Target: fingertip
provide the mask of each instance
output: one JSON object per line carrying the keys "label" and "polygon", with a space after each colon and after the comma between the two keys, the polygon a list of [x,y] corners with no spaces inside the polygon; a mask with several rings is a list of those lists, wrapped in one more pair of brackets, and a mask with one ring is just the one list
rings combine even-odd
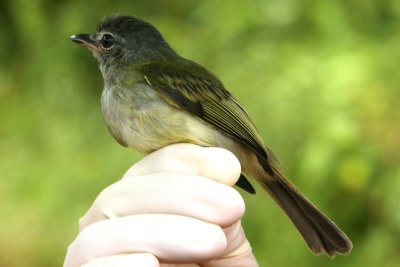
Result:
{"label": "fingertip", "polygon": [[203,152],[202,158],[203,162],[201,170],[200,175],[210,178],[227,185],[232,186],[236,183],[241,173],[241,166],[239,161],[237,157],[230,151],[222,148],[216,147],[202,147]]}
{"label": "fingertip", "polygon": [[[205,239],[204,236],[197,237],[196,242],[194,242],[187,247],[189,251],[185,252],[187,253],[186,257],[188,258],[193,257],[205,261],[216,258],[222,254],[223,254],[227,246],[227,240],[225,235],[223,231],[219,226],[215,225],[209,225],[207,228],[207,234]],[[192,254],[192,256],[189,255]]]}
{"label": "fingertip", "polygon": [[209,244],[206,244],[205,248],[205,255],[206,255],[210,258],[215,258],[223,254],[227,246],[227,239],[224,233],[220,227],[216,225],[217,230],[215,234],[215,239],[211,238],[210,239],[210,240],[205,241]]}
{"label": "fingertip", "polygon": [[224,195],[224,201],[219,201],[220,205],[219,209],[220,211],[224,211],[224,216],[216,216],[214,217],[219,218],[223,219],[224,220],[218,223],[223,227],[229,226],[238,221],[243,217],[245,210],[245,204],[243,199],[239,192],[232,188],[231,189],[231,190]]}

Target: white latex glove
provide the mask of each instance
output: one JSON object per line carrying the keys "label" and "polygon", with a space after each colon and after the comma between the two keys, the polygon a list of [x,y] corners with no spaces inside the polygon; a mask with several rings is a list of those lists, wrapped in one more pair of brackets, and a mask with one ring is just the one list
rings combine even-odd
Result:
{"label": "white latex glove", "polygon": [[244,210],[244,203],[239,193],[231,187],[237,180],[240,174],[240,163],[230,151],[218,148],[206,148],[188,144],[174,144],[152,153],[131,167],[121,180],[103,190],[88,211],[80,221],[80,232],[67,251],[64,267],[92,267],[109,266],[118,267],[139,266],[143,267],[164,266],[198,266],[213,267],[258,266],[240,223]]}

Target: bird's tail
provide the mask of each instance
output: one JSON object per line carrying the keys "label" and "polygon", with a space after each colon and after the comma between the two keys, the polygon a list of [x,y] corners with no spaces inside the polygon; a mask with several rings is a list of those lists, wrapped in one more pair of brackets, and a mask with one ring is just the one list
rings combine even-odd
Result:
{"label": "bird's tail", "polygon": [[312,251],[317,254],[325,253],[333,258],[337,254],[348,254],[352,248],[352,242],[340,228],[326,216],[322,213],[286,178],[276,169],[272,167],[274,174],[273,178],[264,172],[266,177],[258,180],[261,184],[285,212],[290,219],[294,224]]}

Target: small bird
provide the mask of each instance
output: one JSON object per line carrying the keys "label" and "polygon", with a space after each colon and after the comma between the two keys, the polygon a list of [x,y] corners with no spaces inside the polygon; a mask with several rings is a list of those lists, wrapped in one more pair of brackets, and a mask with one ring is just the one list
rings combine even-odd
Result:
{"label": "small bird", "polygon": [[[118,16],[114,15],[104,19],[98,26],[95,34],[79,34],[71,36],[71,40],[88,48],[99,62],[104,84],[101,100],[101,108],[106,126],[115,139],[122,145],[130,147],[144,153],[148,153],[174,143],[190,143],[208,147],[220,147],[231,151],[240,161],[243,173],[256,179],[284,211],[298,230],[311,250],[318,255],[324,252],[331,257],[337,254],[348,254],[352,248],[352,242],[339,227],[315,207],[279,170],[278,164],[271,151],[264,144],[255,126],[244,109],[216,76],[202,66],[177,54],[153,25],[133,16]],[[241,175],[237,185],[250,193],[256,192],[245,176]]]}

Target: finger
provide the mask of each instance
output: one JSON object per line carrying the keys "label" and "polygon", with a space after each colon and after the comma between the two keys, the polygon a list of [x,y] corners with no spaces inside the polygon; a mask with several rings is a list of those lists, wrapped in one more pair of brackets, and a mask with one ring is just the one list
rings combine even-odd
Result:
{"label": "finger", "polygon": [[161,264],[160,267],[198,267],[201,265],[196,264],[192,264],[188,263],[190,264]]}
{"label": "finger", "polygon": [[172,173],[159,173],[147,175],[135,176],[129,179],[123,179],[110,186],[101,192],[91,207],[85,215],[80,221],[81,230],[90,224],[103,219],[121,217],[129,215],[148,213],[157,213],[181,215],[194,218],[225,227],[230,225],[239,220],[243,215],[245,208],[243,199],[237,191],[230,187],[209,179],[193,175],[187,175]]}
{"label": "finger", "polygon": [[109,266],[118,267],[130,267],[134,266],[149,267],[161,267],[156,257],[149,253],[136,253],[132,254],[126,254],[110,256],[103,257],[93,260],[86,264],[81,267],[111,267]]}
{"label": "finger", "polygon": [[235,255],[231,257],[228,257],[212,261],[201,266],[206,267],[244,267],[242,266],[251,267],[257,267],[259,266],[257,262],[255,257],[251,251],[249,251],[244,254],[236,255]]}
{"label": "finger", "polygon": [[250,267],[257,267],[258,264],[254,255],[251,248],[250,244],[246,238],[242,227],[240,221],[233,225],[224,229],[225,234],[227,239],[227,246],[225,251],[221,257],[206,263],[201,266],[208,267],[239,267],[243,266]]}
{"label": "finger", "polygon": [[213,147],[203,147],[191,144],[174,144],[163,148],[148,155],[136,164],[126,173],[125,177],[149,174],[159,172],[177,172],[202,176],[218,181],[218,182],[232,186],[236,183],[240,175],[241,169],[239,160],[229,151],[221,148]]}
{"label": "finger", "polygon": [[65,267],[73,267],[85,264],[94,259],[121,254],[129,254],[137,252],[147,252],[153,254],[160,261],[167,263],[204,262],[219,256],[225,250],[226,244],[226,239],[222,229],[218,226],[187,217],[173,215],[153,214],[143,214],[114,219],[104,220],[90,225],[83,230],[73,242],[68,249]]}

